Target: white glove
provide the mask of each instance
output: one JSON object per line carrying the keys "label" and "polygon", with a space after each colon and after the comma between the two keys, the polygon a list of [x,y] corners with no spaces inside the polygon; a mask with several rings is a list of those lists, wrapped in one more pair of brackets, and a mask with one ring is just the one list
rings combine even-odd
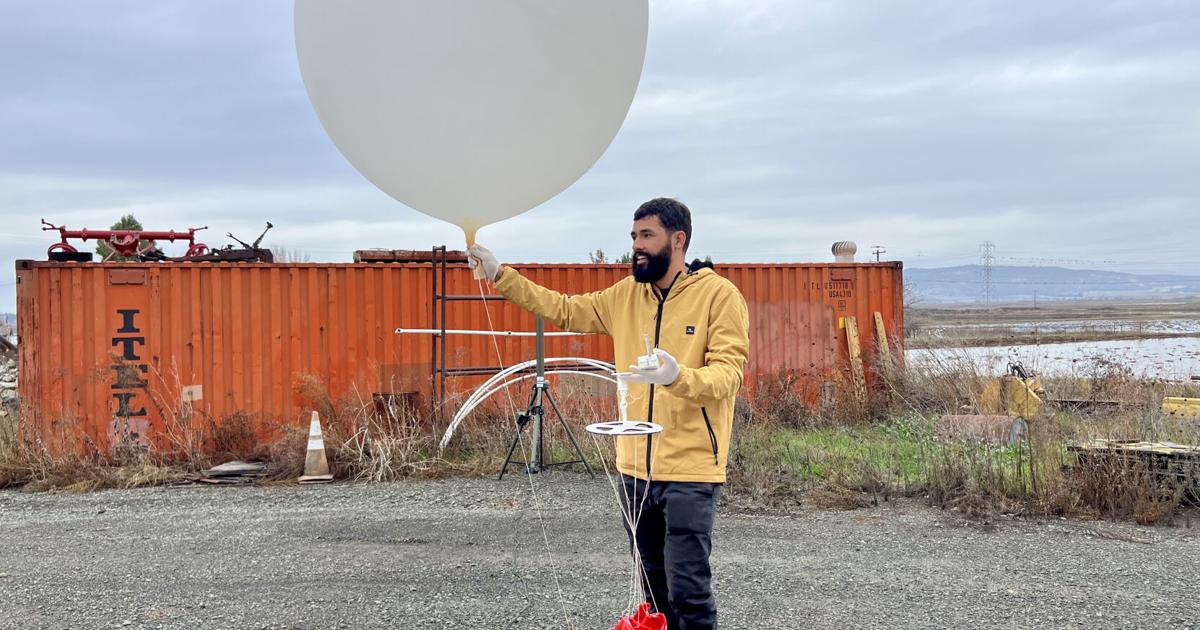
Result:
{"label": "white glove", "polygon": [[482,266],[484,276],[490,281],[495,282],[498,277],[500,270],[500,263],[492,252],[489,249],[477,243],[468,247],[468,262],[472,270]]}
{"label": "white glove", "polygon": [[641,368],[630,365],[630,374],[624,378],[629,382],[652,385],[669,386],[675,383],[679,376],[680,370],[676,359],[664,350],[656,348],[654,354],[658,361],[658,367]]}

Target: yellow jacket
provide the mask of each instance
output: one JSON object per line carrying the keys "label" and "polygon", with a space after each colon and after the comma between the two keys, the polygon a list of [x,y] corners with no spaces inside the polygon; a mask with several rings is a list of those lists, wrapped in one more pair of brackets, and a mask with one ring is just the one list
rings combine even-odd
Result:
{"label": "yellow jacket", "polygon": [[617,437],[617,468],[624,473],[646,480],[649,460],[651,480],[724,483],[735,400],[742,383],[744,367],[748,357],[748,313],[745,300],[734,285],[708,268],[678,276],[664,301],[653,283],[637,283],[630,275],[603,291],[569,297],[538,285],[506,266],[495,283],[498,291],[513,302],[566,330],[608,334],[613,338],[616,368],[623,372],[645,352],[643,335],[648,333],[658,346],[677,359],[681,371],[676,383],[663,388],[630,383],[628,411],[630,420],[647,420],[663,425],[663,432],[652,437]]}

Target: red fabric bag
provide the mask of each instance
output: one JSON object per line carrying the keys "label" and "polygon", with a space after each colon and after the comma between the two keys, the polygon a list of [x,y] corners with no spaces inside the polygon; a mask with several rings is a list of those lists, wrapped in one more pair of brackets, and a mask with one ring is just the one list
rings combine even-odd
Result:
{"label": "red fabric bag", "polygon": [[667,626],[666,618],[663,614],[656,612],[650,612],[650,604],[647,602],[641,604],[633,615],[623,616],[617,623],[613,630],[666,630]]}

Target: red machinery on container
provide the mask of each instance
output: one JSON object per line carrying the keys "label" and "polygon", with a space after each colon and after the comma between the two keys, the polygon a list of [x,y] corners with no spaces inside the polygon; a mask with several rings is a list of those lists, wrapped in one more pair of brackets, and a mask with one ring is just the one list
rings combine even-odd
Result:
{"label": "red machinery on container", "polygon": [[[61,240],[48,248],[48,260],[55,262],[92,262],[92,252],[81,252],[69,243],[68,239],[94,240],[104,242],[110,251],[101,262],[109,262],[114,254],[141,262],[160,262],[171,261],[194,262],[273,262],[273,252],[260,247],[261,241],[274,224],[267,222],[264,230],[253,243],[246,243],[228,232],[226,236],[238,242],[242,246],[236,249],[232,244],[214,251],[205,244],[196,241],[196,233],[208,227],[189,228],[186,232],[108,229],[110,230],[71,230],[63,226],[56,226],[42,219],[43,231],[58,230]],[[184,241],[189,245],[183,257],[170,258],[156,246],[159,241],[175,242],[177,240]]]}
{"label": "red machinery on container", "polygon": [[145,257],[158,249],[155,242],[183,240],[188,242],[187,257],[199,256],[209,253],[208,245],[196,241],[195,233],[208,227],[189,228],[186,232],[134,230],[90,230],[86,228],[79,230],[71,230],[63,226],[56,226],[42,219],[43,231],[57,230],[62,240],[50,246],[48,250],[49,259],[53,261],[91,262],[91,252],[79,252],[67,239],[95,240],[104,242],[111,251],[103,260],[107,261],[114,253],[128,258]]}

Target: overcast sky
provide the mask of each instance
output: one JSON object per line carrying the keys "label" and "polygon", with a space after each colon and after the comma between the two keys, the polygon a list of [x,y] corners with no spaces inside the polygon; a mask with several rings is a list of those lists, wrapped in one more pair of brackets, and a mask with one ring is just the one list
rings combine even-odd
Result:
{"label": "overcast sky", "polygon": [[[534,211],[483,230],[479,238],[507,261],[585,262],[589,250],[625,251],[632,209],[653,195],[677,196],[694,210],[693,254],[721,261],[824,261],[834,240],[855,240],[863,257],[876,243],[910,267],[976,263],[981,241],[992,240],[1001,264],[1047,264],[1129,271],[1200,273],[1200,4],[1193,1],[947,1],[651,0],[650,40],[642,82],[625,126],[597,165],[574,186]],[[374,188],[347,164],[324,133],[306,98],[296,60],[289,0],[0,1],[0,311],[13,311],[13,259],[42,257],[52,237],[39,231],[40,217],[77,227],[103,228],[130,211],[150,230],[206,225],[209,245],[224,245],[229,230],[249,241],[268,219],[276,225],[268,244],[302,251],[315,261],[346,261],[354,249],[462,246],[462,231],[411,210]]]}

